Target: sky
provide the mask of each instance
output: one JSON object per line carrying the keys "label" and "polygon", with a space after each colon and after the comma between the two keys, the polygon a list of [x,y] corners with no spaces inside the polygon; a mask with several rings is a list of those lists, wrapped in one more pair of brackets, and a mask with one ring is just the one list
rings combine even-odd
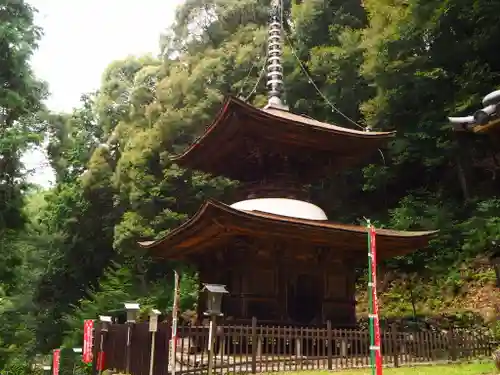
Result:
{"label": "sky", "polygon": [[[176,8],[184,0],[26,0],[38,10],[35,21],[44,31],[44,35],[32,60],[32,64],[35,74],[40,78],[48,82],[51,95],[45,104],[53,111],[69,111],[78,106],[81,94],[97,89],[100,85],[101,75],[108,64],[115,60],[124,58],[129,55],[158,54],[160,34],[170,25],[174,18]],[[31,171],[29,181],[47,187],[54,183],[54,175],[42,150],[38,149],[27,153],[23,159],[27,169]]]}

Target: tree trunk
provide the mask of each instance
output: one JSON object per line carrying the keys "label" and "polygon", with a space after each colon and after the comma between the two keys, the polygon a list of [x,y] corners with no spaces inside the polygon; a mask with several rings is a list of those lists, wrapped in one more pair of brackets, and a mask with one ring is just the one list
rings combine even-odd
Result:
{"label": "tree trunk", "polygon": [[493,359],[495,364],[498,371],[500,371],[500,348],[493,352]]}
{"label": "tree trunk", "polygon": [[417,316],[416,308],[415,297],[413,291],[413,283],[410,279],[408,282],[408,284],[410,292],[410,301],[411,299],[413,318],[416,323],[416,314]]}

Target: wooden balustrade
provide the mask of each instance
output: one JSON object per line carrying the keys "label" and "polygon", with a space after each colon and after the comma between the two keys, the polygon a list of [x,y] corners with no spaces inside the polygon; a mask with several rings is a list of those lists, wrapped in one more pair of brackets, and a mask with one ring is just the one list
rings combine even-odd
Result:
{"label": "wooden balustrade", "polygon": [[[243,373],[327,369],[342,369],[369,367],[369,333],[365,330],[341,329],[332,329],[330,322],[324,328],[296,327],[284,327],[260,325],[254,318],[251,325],[218,326],[216,331],[214,365],[214,374],[221,374],[229,372]],[[492,337],[486,332],[461,330],[437,331],[401,332],[393,328],[382,332],[382,352],[384,365],[392,367],[473,359],[492,355],[493,350]],[[189,326],[179,327],[176,350],[175,363],[171,363],[171,327],[166,323],[162,323],[156,335],[154,375],[167,375],[175,364],[176,374],[198,373],[206,369],[208,362],[208,326]],[[127,340],[127,325],[111,325],[108,332],[103,332],[104,367],[119,372],[124,372],[127,361],[126,355],[130,352],[130,374],[135,375],[149,375],[151,336],[147,323],[140,323],[132,326],[130,350],[126,350]],[[101,332],[98,324],[95,333],[94,359],[100,350],[99,345]]]}

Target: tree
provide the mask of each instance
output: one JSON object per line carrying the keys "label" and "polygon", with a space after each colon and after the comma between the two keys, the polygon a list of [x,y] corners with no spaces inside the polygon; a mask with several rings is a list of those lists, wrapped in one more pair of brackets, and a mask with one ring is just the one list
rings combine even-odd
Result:
{"label": "tree", "polygon": [[0,89],[0,227],[2,232],[6,229],[16,229],[22,226],[24,222],[21,213],[23,184],[21,182],[23,176],[20,158],[22,154],[33,143],[40,139],[35,115],[41,108],[41,101],[44,97],[45,91],[44,85],[34,77],[29,61],[40,37],[40,29],[33,24],[34,9],[22,1],[19,2],[9,2],[0,8],[0,17],[3,21],[0,30],[0,79],[3,83]]}
{"label": "tree", "polygon": [[40,37],[40,29],[33,24],[34,9],[23,1],[8,1],[0,6],[0,80],[2,84],[0,88],[0,254],[2,261],[0,268],[0,314],[1,334],[0,367],[3,368],[11,355],[17,355],[16,351],[26,338],[25,331],[16,331],[25,323],[24,318],[15,315],[25,313],[29,302],[22,288],[30,287],[32,278],[22,279],[26,275],[22,264],[32,249],[20,238],[22,229],[25,229],[26,217],[23,211],[24,195],[27,189],[23,168],[20,158],[29,147],[39,141],[43,135],[37,115],[42,108],[41,102],[45,95],[45,85],[35,77],[31,69],[29,61]]}

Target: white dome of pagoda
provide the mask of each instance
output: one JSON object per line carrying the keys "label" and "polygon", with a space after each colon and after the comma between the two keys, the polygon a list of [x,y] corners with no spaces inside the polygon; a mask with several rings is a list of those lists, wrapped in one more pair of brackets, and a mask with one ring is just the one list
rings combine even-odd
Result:
{"label": "white dome of pagoda", "polygon": [[303,201],[285,198],[259,198],[257,199],[251,199],[238,202],[231,205],[232,208],[243,211],[257,211],[266,213],[302,219],[323,221],[328,219],[324,211],[316,205]]}

